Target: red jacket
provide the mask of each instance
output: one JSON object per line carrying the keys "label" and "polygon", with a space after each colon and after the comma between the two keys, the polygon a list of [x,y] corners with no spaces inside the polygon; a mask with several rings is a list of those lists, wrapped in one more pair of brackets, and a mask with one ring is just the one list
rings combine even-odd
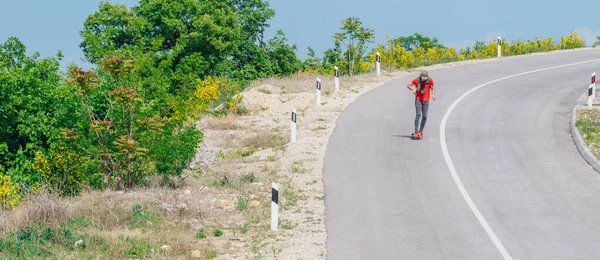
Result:
{"label": "red jacket", "polygon": [[417,86],[417,90],[415,98],[421,101],[427,102],[430,98],[430,93],[432,88],[433,90],[434,86],[434,80],[430,79],[424,82],[424,85],[422,90],[421,88],[419,78],[415,78],[411,83],[413,83],[411,84]]}

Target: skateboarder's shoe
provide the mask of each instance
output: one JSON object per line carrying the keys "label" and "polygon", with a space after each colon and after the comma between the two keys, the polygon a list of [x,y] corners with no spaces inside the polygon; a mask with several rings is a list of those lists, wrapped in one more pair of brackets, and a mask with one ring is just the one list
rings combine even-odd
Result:
{"label": "skateboarder's shoe", "polygon": [[423,139],[424,138],[423,133],[424,132],[418,132],[418,138]]}

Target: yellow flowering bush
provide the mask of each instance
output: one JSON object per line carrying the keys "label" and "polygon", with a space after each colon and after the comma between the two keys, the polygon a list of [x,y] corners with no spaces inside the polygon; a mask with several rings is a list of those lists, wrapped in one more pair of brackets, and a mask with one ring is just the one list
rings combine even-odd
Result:
{"label": "yellow flowering bush", "polygon": [[10,176],[0,175],[0,199],[1,209],[4,210],[12,208],[19,205],[21,203],[21,199],[19,194],[20,192],[20,188],[18,184],[12,182]]}
{"label": "yellow flowering bush", "polygon": [[369,71],[373,68],[374,64],[374,63],[367,61],[359,61],[358,64],[359,72],[365,72]]}
{"label": "yellow flowering bush", "polygon": [[379,45],[374,51],[369,54],[369,57],[373,65],[376,61],[376,52],[380,53],[381,64],[383,68],[393,67],[398,68],[405,68],[414,66],[416,61],[419,60],[414,56],[418,55],[422,55],[424,49],[421,49],[415,53],[408,51],[401,46],[400,43],[393,41],[391,38],[387,37],[387,46]]}
{"label": "yellow flowering bush", "polygon": [[228,100],[226,104],[227,108],[227,110],[231,113],[235,113],[240,114],[244,113],[244,109],[241,102],[244,97],[243,94],[240,94]]}
{"label": "yellow flowering bush", "polygon": [[246,112],[246,111],[241,102],[244,96],[238,93],[241,91],[240,85],[233,83],[227,79],[209,76],[204,80],[199,80],[198,83],[195,94],[196,102],[192,102],[196,104],[195,110],[198,112],[205,112],[214,105],[218,105],[223,103],[228,113],[235,113],[242,114]]}
{"label": "yellow flowering bush", "polygon": [[[478,42],[474,48],[470,48],[457,50],[451,46],[446,48],[437,46],[425,49],[419,46],[410,51],[406,50],[397,42],[387,37],[387,45],[379,45],[368,55],[373,64],[376,60],[376,52],[381,53],[381,59],[382,67],[408,68],[450,62],[467,60],[491,58],[497,57],[498,52],[496,40],[486,42]],[[509,42],[504,39],[501,42],[503,56],[519,55],[537,52],[544,52],[562,49],[567,49],[580,48],[585,46],[583,39],[575,31],[566,37],[561,37],[561,43],[555,43],[552,37],[523,41],[513,41]]]}
{"label": "yellow flowering bush", "polygon": [[[60,147],[53,150],[47,155],[40,151],[36,151],[32,167],[33,171],[40,176],[42,181],[51,191],[61,195],[73,195],[77,194],[85,183],[84,178],[83,158],[76,153],[64,147]],[[39,185],[38,187],[31,187],[39,189]]]}
{"label": "yellow flowering bush", "polygon": [[488,44],[481,50],[479,58],[488,58],[497,57],[498,52],[497,45],[494,41],[492,41]]}
{"label": "yellow flowering bush", "polygon": [[331,74],[331,70],[328,70],[326,66],[312,66],[305,68],[303,72],[310,74],[321,75],[327,75]]}
{"label": "yellow flowering bush", "polygon": [[42,191],[42,187],[39,182],[34,183],[30,188],[31,190],[30,189],[31,194],[35,194],[34,195],[38,194]]}
{"label": "yellow flowering bush", "polygon": [[181,98],[172,98],[169,103],[174,111],[173,116],[169,118],[169,122],[189,122],[198,119],[202,112],[206,111],[212,103],[218,100],[222,94],[220,90],[225,84],[221,79],[209,76],[204,80],[199,80],[193,95],[187,96],[185,99]]}
{"label": "yellow flowering bush", "polygon": [[579,34],[577,30],[576,30],[570,34],[566,37],[561,37],[560,48],[563,49],[569,49],[580,48],[585,46],[585,42],[584,41]]}
{"label": "yellow flowering bush", "polygon": [[196,96],[198,99],[196,103],[196,109],[203,110],[207,109],[211,102],[215,101],[219,98],[221,94],[219,90],[221,85],[221,80],[218,78],[216,78],[209,76],[204,80],[199,80],[199,83],[196,89]]}

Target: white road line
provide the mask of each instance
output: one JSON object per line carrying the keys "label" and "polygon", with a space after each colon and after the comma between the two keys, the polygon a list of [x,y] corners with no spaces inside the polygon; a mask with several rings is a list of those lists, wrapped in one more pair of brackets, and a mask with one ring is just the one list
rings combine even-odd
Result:
{"label": "white road line", "polygon": [[590,63],[599,62],[599,59],[551,67],[534,70],[508,76],[491,81],[478,86],[468,91],[461,96],[449,107],[442,120],[440,127],[440,141],[443,154],[449,170],[460,192],[479,222],[483,227],[490,238],[505,260],[512,260],[512,258],[483,216],[471,198],[464,186],[454,166],[449,154],[446,142],[446,132],[445,130],[447,121],[451,113],[458,104],[467,96],[473,92],[483,87],[505,80],[512,78],[544,71],[568,67]]}

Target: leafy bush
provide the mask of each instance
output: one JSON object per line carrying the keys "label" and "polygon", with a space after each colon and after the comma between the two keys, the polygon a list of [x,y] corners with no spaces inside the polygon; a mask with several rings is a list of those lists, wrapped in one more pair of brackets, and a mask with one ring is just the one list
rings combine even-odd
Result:
{"label": "leafy bush", "polygon": [[54,57],[40,59],[39,54],[35,53],[31,56],[27,56],[25,45],[16,38],[11,37],[4,44],[0,44],[0,174],[10,175],[15,182],[32,185],[39,180],[39,176],[33,172],[29,163],[39,149],[49,149],[52,143],[60,138],[60,127],[73,124],[74,120],[71,116],[75,104],[69,101],[69,94],[67,89],[61,81],[59,62],[63,55],[59,53]]}
{"label": "leafy bush", "polygon": [[103,186],[121,189],[142,183],[149,175],[159,174],[166,176],[179,176],[195,154],[195,149],[202,138],[202,133],[196,129],[193,123],[208,106],[219,97],[218,87],[211,78],[201,82],[194,93],[175,95],[163,92],[160,96],[141,87],[140,76],[132,60],[128,60],[122,56],[105,58],[98,71],[84,71],[75,67],[70,68],[70,77],[68,81],[71,85],[71,92],[76,93],[84,111],[76,128],[64,130],[64,135],[72,147],[96,162],[97,171],[103,173]]}
{"label": "leafy bush", "polygon": [[215,229],[213,232],[213,234],[215,237],[219,237],[223,235],[223,231],[219,230],[220,229]]}
{"label": "leafy bush", "polygon": [[60,147],[50,152],[48,156],[39,151],[35,153],[35,157],[32,166],[34,172],[39,175],[43,183],[55,193],[63,195],[76,195],[85,183],[84,177],[85,171],[83,161],[84,159],[78,154],[72,151],[68,150],[64,147]]}
{"label": "leafy bush", "polygon": [[18,184],[12,182],[10,176],[0,175],[0,209],[2,210],[9,209],[20,204],[21,200],[19,193],[20,193],[20,188]]}

